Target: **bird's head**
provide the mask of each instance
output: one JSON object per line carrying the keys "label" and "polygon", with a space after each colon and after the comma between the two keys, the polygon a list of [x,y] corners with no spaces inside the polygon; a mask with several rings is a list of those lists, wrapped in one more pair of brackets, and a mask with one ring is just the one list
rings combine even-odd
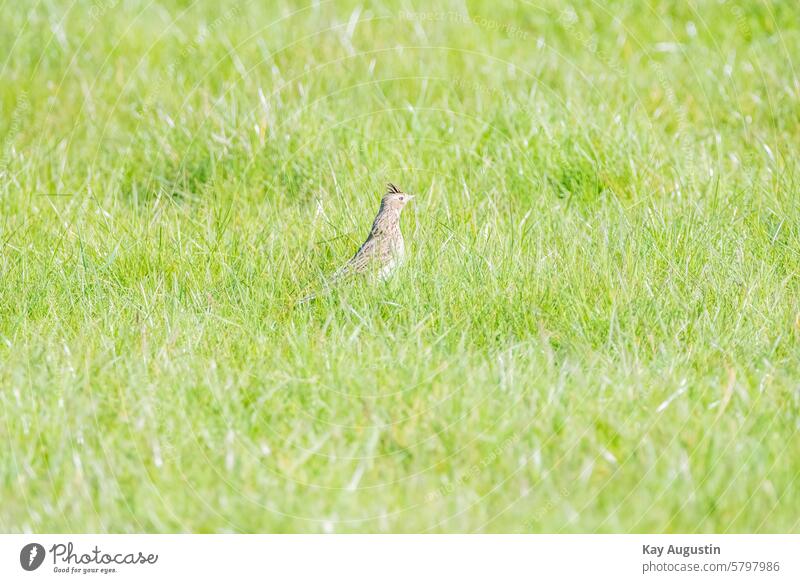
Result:
{"label": "bird's head", "polygon": [[393,209],[400,212],[407,203],[415,197],[403,192],[399,188],[393,184],[389,183],[387,187],[387,191],[381,202],[381,209]]}

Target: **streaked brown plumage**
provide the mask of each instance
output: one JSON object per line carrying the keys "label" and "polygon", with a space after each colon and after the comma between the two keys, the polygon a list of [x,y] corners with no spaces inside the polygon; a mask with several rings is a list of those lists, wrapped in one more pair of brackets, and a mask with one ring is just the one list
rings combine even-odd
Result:
{"label": "streaked brown plumage", "polygon": [[[323,292],[329,290],[331,286],[350,276],[374,270],[382,279],[388,278],[401,263],[405,252],[404,240],[400,228],[400,216],[405,205],[414,197],[403,192],[396,186],[389,182],[386,193],[381,200],[380,207],[365,241],[351,259],[335,272],[331,276],[325,283]],[[301,303],[317,297],[319,293],[315,293],[300,299]]]}

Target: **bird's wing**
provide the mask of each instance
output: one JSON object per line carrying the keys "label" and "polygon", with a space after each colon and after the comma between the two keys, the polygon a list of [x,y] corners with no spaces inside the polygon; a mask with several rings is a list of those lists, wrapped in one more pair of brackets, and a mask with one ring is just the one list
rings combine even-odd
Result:
{"label": "bird's wing", "polygon": [[331,281],[336,281],[347,275],[364,272],[378,253],[378,241],[372,237],[368,237],[353,257],[331,276]]}
{"label": "bird's wing", "polygon": [[318,292],[312,293],[299,300],[298,303],[305,303],[317,297],[321,294],[329,292],[331,287],[347,277],[366,271],[375,258],[381,258],[382,248],[381,244],[382,238],[374,236],[375,229],[373,225],[373,230],[352,258],[341,267],[329,276],[324,283],[323,289]]}

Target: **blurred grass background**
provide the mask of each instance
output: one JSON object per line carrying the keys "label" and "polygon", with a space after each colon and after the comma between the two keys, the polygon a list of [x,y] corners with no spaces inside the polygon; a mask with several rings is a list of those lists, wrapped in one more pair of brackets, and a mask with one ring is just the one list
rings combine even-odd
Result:
{"label": "blurred grass background", "polygon": [[[798,532],[800,328],[797,144],[800,137],[800,85],[792,57],[800,53],[800,8],[790,2],[446,2],[434,7],[403,2],[33,1],[0,3],[0,440],[0,527],[3,531],[294,532],[408,531],[481,532]],[[389,283],[355,282],[307,307],[293,308],[293,300],[351,254],[366,234],[387,180],[419,196],[402,218],[410,261]]]}

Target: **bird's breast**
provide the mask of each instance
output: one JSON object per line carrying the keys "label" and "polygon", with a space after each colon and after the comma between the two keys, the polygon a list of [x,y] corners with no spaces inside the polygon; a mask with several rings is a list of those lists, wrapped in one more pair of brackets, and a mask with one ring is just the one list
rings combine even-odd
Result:
{"label": "bird's breast", "polygon": [[394,243],[394,248],[393,250],[398,259],[403,259],[405,252],[404,240],[401,233],[398,230],[398,233]]}

